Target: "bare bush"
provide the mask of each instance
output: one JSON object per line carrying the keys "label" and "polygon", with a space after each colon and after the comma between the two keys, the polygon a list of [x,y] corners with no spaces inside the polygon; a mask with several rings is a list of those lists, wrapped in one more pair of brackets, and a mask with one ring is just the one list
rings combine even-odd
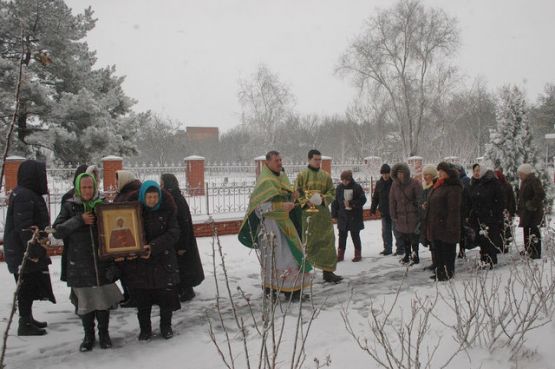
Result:
{"label": "bare bush", "polygon": [[[211,220],[213,239],[212,245],[213,253],[213,269],[216,288],[216,304],[218,327],[215,326],[213,318],[208,315],[209,327],[209,335],[224,365],[229,369],[237,368],[236,360],[240,352],[235,348],[234,341],[241,341],[246,368],[275,369],[286,363],[292,369],[301,369],[306,362],[307,354],[305,349],[312,325],[319,314],[323,305],[319,307],[315,306],[311,299],[306,303],[301,292],[301,300],[297,303],[293,303],[291,298],[282,301],[279,297],[280,288],[276,293],[263,293],[261,304],[253,304],[249,295],[239,286],[237,287],[238,295],[234,295],[230,286],[224,255],[215,223]],[[276,237],[262,227],[261,234],[272,248]],[[329,356],[322,361],[315,357],[314,362],[316,368],[321,368],[332,364]],[[281,350],[284,342],[292,342],[288,350]],[[285,324],[295,318],[293,331],[287,330],[292,326]],[[230,324],[236,326],[238,332],[233,336]],[[219,273],[223,273],[223,284],[218,278]],[[216,253],[219,257],[220,270],[217,266]],[[219,339],[217,330],[223,334],[223,339]],[[289,337],[294,336],[293,340],[285,339],[286,332]],[[263,266],[260,254],[257,249],[257,255]],[[304,273],[299,273],[298,278],[304,278]],[[251,348],[254,343],[259,346],[255,349]],[[231,310],[231,319],[227,317]],[[224,287],[226,292],[221,292]],[[244,318],[241,314],[249,317]]]}

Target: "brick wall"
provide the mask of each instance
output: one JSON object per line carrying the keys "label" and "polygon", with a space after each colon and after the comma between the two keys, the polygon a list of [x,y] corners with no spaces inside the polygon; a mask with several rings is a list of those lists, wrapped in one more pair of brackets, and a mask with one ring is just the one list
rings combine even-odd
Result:
{"label": "brick wall", "polygon": [[[216,221],[216,225],[217,229],[219,235],[229,235],[238,234],[243,219],[231,219],[229,220],[224,220]],[[207,223],[198,223],[194,225],[195,233],[196,237],[208,237],[212,236],[211,224]],[[371,215],[369,209],[365,209],[363,212],[363,216],[364,220],[374,220],[379,219],[379,214]],[[50,255],[61,255],[63,247],[61,246],[53,246],[48,249]],[[4,257],[3,253],[0,253],[0,262],[4,261]],[[2,242],[0,239],[0,245]]]}

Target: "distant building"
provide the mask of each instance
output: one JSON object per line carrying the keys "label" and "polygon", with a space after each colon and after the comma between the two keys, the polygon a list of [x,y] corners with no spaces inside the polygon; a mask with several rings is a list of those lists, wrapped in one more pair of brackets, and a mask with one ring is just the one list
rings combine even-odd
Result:
{"label": "distant building", "polygon": [[219,138],[219,127],[186,127],[186,137],[188,142],[192,144],[202,144],[214,142],[218,142]]}

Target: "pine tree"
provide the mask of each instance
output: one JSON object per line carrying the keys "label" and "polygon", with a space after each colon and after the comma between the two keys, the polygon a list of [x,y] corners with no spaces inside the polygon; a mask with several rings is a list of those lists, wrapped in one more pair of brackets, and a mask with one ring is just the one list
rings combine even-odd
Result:
{"label": "pine tree", "polygon": [[486,151],[485,158],[493,163],[495,167],[499,167],[503,168],[505,176],[514,188],[518,188],[519,180],[517,173],[518,166],[524,163],[529,163],[535,168],[537,173],[543,184],[547,194],[550,193],[550,182],[544,163],[539,157],[536,149],[532,142],[532,136],[528,117],[529,111],[525,97],[522,91],[516,86],[505,86],[502,89],[498,98],[498,102],[496,112],[497,125],[490,138],[490,142],[486,147]]}
{"label": "pine tree", "polygon": [[136,130],[135,117],[131,110],[134,101],[125,95],[122,88],[123,78],[115,75],[115,67],[93,68],[96,61],[95,52],[90,50],[84,39],[88,32],[95,27],[92,8],[85,9],[82,13],[74,15],[63,0],[24,0],[8,1],[0,0],[0,117],[10,116],[14,105],[15,74],[20,60],[25,61],[24,79],[17,124],[17,142],[20,153],[28,155],[39,152],[52,151],[55,157],[63,161],[88,162],[108,154],[128,155],[136,152],[133,138]]}

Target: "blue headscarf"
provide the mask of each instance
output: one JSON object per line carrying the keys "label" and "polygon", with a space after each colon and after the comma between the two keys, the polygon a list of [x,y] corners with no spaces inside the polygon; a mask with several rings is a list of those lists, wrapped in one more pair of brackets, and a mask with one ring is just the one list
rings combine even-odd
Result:
{"label": "blue headscarf", "polygon": [[[139,190],[139,199],[140,203],[148,209],[151,210],[158,210],[160,207],[162,200],[162,192],[160,188],[160,186],[156,181],[150,180],[146,180],[148,181],[143,182]],[[155,207],[151,208],[148,208],[145,203],[145,199],[146,195],[148,189],[154,187],[157,191],[159,195],[159,199],[158,202]]]}

